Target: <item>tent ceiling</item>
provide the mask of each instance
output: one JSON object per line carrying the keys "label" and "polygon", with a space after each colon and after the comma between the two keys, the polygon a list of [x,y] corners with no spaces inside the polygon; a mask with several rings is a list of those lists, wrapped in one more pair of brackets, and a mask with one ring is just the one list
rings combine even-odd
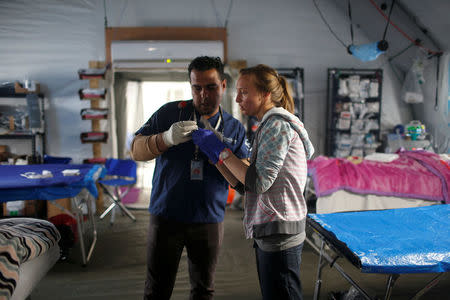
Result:
{"label": "tent ceiling", "polygon": [[423,1],[423,0],[404,0],[400,2],[409,9],[409,11],[414,12],[415,16],[419,19],[437,40],[441,47],[446,50],[450,49],[450,36],[448,32],[450,28],[450,18],[448,17],[450,10],[450,1],[446,0]]}
{"label": "tent ceiling", "polygon": [[[447,31],[450,29],[450,18],[447,16],[450,11],[450,1],[446,0],[435,0],[431,1],[415,0],[396,0],[391,19],[397,26],[409,36],[414,39],[420,39],[425,47],[435,51],[439,49],[444,50],[450,50],[450,36]],[[384,11],[387,16],[392,0],[353,0],[351,3],[354,28],[359,28],[367,37],[371,41],[377,41],[381,39],[386,25],[386,20],[377,10],[371,2],[376,3],[379,7],[386,2],[388,9]],[[389,48],[387,52],[387,57],[392,57],[409,46],[412,43],[400,33],[390,24],[387,34],[386,39],[389,43]],[[410,67],[412,58],[416,57],[417,47],[412,47],[392,61],[396,66],[405,71]],[[347,12],[348,8],[348,1],[335,0],[336,4],[342,11],[344,16],[348,16]],[[356,31],[354,39],[355,44],[360,44],[365,43]],[[346,42],[350,43],[350,22],[347,36],[346,34],[342,39]],[[419,25],[428,30],[428,36],[421,32]]]}

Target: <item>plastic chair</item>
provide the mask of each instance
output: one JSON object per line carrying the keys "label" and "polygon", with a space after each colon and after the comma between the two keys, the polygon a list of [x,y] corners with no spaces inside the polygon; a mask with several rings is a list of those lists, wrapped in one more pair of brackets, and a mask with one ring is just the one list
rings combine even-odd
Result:
{"label": "plastic chair", "polygon": [[62,157],[52,156],[45,154],[43,158],[43,163],[46,164],[69,164],[72,160],[72,158],[68,157]]}
{"label": "plastic chair", "polygon": [[[136,219],[130,211],[125,207],[121,201],[125,195],[129,192],[131,188],[136,182],[136,177],[137,167],[135,161],[128,159],[125,160],[121,159],[107,159],[105,165],[107,171],[106,175],[106,179],[100,180],[98,182],[107,195],[112,199],[113,203],[104,211],[100,217],[101,220],[110,212],[112,212],[110,223],[113,224],[114,220],[114,209],[117,205],[129,218],[136,222]],[[120,187],[128,187],[125,191],[120,192]],[[113,193],[109,187],[113,187],[114,192]]]}

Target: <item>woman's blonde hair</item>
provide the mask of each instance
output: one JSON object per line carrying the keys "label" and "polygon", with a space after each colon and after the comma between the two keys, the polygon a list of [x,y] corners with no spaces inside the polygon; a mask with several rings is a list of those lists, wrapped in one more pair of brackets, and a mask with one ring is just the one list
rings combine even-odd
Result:
{"label": "woman's blonde hair", "polygon": [[264,93],[271,93],[271,100],[276,107],[282,107],[287,110],[291,113],[294,113],[294,101],[292,97],[291,89],[285,78],[277,73],[275,69],[263,64],[260,64],[253,67],[245,68],[240,70],[240,75],[253,75],[255,85],[258,91]]}

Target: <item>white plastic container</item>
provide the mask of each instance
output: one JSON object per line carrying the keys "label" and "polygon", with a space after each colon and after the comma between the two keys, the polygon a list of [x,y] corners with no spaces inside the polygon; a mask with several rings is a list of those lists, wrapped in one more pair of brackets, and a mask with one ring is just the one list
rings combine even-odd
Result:
{"label": "white plastic container", "polygon": [[25,207],[25,202],[21,200],[17,201],[12,201],[6,202],[6,215],[9,216],[22,216],[24,215]]}

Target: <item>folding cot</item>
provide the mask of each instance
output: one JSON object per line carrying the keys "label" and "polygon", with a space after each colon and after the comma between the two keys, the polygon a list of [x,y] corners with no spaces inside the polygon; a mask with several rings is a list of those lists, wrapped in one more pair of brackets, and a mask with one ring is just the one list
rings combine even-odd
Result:
{"label": "folding cot", "polygon": [[[333,267],[367,299],[373,298],[357,284],[336,261],[341,257],[345,258],[364,273],[380,273],[389,274],[384,299],[390,299],[395,281],[401,274],[416,273],[438,273],[436,277],[423,288],[417,292],[413,299],[417,299],[437,283],[450,269],[450,205],[442,205],[373,211],[347,212],[324,214],[308,214],[307,223],[321,239],[319,248],[308,236],[307,241],[319,254],[319,260],[315,290],[314,299],[319,299],[321,281],[321,274],[323,267],[329,263]],[[327,251],[325,245],[331,250],[332,254]]]}

